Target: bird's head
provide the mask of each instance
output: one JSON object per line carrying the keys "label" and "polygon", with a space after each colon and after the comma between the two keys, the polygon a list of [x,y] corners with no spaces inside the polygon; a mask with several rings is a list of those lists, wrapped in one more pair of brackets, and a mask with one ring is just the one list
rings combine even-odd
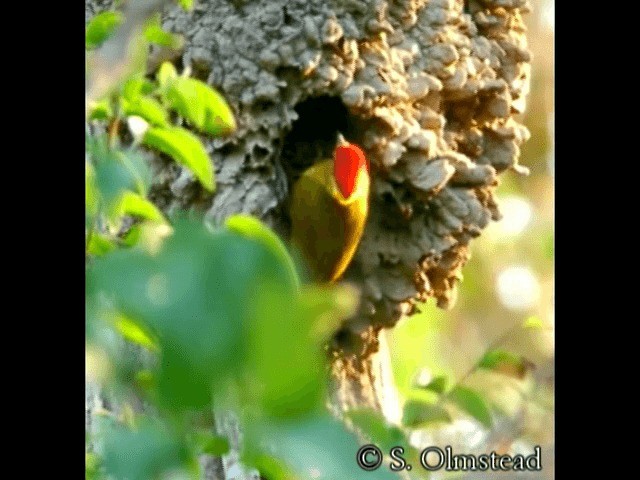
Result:
{"label": "bird's head", "polygon": [[334,152],[334,178],[337,186],[344,199],[349,199],[357,189],[358,183],[366,181],[368,187],[369,175],[369,165],[364,153],[361,148],[354,144],[347,142],[341,134],[339,134],[337,145]]}

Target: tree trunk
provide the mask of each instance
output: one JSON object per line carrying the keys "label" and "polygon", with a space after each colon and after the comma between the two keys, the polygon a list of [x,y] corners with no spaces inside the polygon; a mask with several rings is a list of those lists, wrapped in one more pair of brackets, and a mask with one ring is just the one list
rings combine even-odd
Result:
{"label": "tree trunk", "polygon": [[[229,215],[241,212],[262,218],[286,239],[289,229],[287,202],[292,183],[314,161],[329,156],[338,132],[363,147],[371,163],[373,181],[370,215],[358,253],[343,278],[362,288],[360,311],[336,336],[331,349],[334,384],[332,407],[336,414],[353,407],[371,406],[397,421],[400,409],[390,379],[389,355],[380,333],[414,311],[416,304],[434,296],[442,309],[452,306],[461,268],[469,258],[469,241],[500,216],[494,193],[499,173],[508,169],[525,172],[518,164],[519,146],[530,134],[513,116],[523,112],[529,87],[530,59],[521,14],[529,11],[528,0],[198,0],[190,13],[173,6],[163,13],[164,28],[184,36],[187,44],[176,62],[219,90],[233,107],[239,130],[229,138],[204,140],[215,164],[217,192],[209,196],[185,168],[160,157],[153,161],[155,183],[150,198],[165,211],[189,209],[200,210],[208,221],[218,225]],[[87,18],[111,2],[87,0]]]}

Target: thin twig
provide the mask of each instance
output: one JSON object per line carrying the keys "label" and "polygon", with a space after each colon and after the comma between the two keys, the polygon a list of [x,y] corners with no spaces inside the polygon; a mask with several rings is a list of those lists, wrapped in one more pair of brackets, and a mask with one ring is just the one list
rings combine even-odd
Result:
{"label": "thin twig", "polygon": [[436,405],[440,406],[449,399],[449,395],[457,388],[465,383],[471,375],[477,371],[480,363],[487,353],[495,349],[506,342],[507,339],[516,331],[522,327],[522,322],[518,322],[510,327],[492,341],[484,351],[485,353],[459,378],[456,381],[446,394],[440,396]]}
{"label": "thin twig", "polygon": [[522,328],[522,322],[518,322],[513,325],[506,330],[500,335],[493,340],[484,351],[485,352],[481,358],[472,365],[472,367],[465,372],[462,377],[459,378],[454,385],[454,388],[458,386],[463,384],[478,368],[480,363],[486,354],[491,351],[495,349],[505,343],[508,338],[519,329]]}

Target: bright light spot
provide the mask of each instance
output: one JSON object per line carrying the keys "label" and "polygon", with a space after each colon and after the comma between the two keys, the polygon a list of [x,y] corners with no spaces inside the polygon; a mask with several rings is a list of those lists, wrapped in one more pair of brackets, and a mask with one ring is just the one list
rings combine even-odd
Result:
{"label": "bright light spot", "polygon": [[424,387],[425,387],[430,383],[433,378],[432,374],[431,374],[430,370],[425,367],[419,370],[416,376],[415,382],[417,386]]}
{"label": "bright light spot", "polygon": [[530,222],[532,215],[532,208],[530,203],[522,197],[516,196],[510,196],[500,200],[500,210],[503,216],[501,220],[494,225],[493,232],[499,239],[510,239],[522,233]]}
{"label": "bright light spot", "polygon": [[227,478],[239,478],[244,475],[244,473],[241,468],[237,463],[233,463],[228,469],[226,473]]}
{"label": "bright light spot", "polygon": [[[420,450],[428,446],[437,445],[453,445],[453,449],[461,451],[463,450],[469,452],[482,451],[486,446],[489,433],[478,421],[461,418],[451,423],[436,429],[429,430],[425,429],[415,429],[409,436],[409,444]],[[433,477],[434,480],[441,477]]]}
{"label": "bright light spot", "polygon": [[98,382],[103,381],[109,377],[111,372],[111,366],[106,352],[102,349],[88,344],[85,349],[85,378],[89,381]]}
{"label": "bright light spot", "polygon": [[165,306],[168,302],[169,282],[167,276],[163,274],[156,274],[151,276],[147,283],[147,297],[155,306]]}
{"label": "bright light spot", "polygon": [[510,455],[517,455],[517,454],[525,456],[525,457],[531,454],[534,450],[534,446],[530,442],[520,439],[513,442],[509,451]]}
{"label": "bright light spot", "polygon": [[148,122],[141,117],[135,115],[127,116],[127,124],[130,131],[136,143],[140,142],[149,128]]}
{"label": "bright light spot", "polygon": [[[395,382],[392,367],[390,362],[383,363],[378,374],[382,384],[382,398],[381,407],[382,413],[389,423],[396,425],[402,424],[401,423],[403,413],[399,396],[399,392]],[[383,332],[379,337],[379,353],[382,358],[390,358],[391,354],[389,346],[389,336],[387,332]]]}
{"label": "bright light spot", "polygon": [[140,243],[147,251],[153,255],[158,253],[163,243],[164,239],[173,233],[172,229],[168,224],[147,222],[142,225]]}
{"label": "bright light spot", "polygon": [[309,472],[310,473],[310,477],[314,479],[317,479],[321,477],[321,472],[318,468],[312,467]]}
{"label": "bright light spot", "polygon": [[501,303],[507,308],[511,310],[520,311],[528,310],[535,306],[540,296],[540,286],[538,280],[528,267],[520,266],[510,266],[501,271],[497,279],[496,286],[497,294]]}
{"label": "bright light spot", "polygon": [[542,19],[545,24],[553,31],[555,30],[555,0],[547,0],[544,5],[541,12]]}
{"label": "bright light spot", "polygon": [[487,433],[479,423],[466,419],[461,419],[454,421],[453,426],[455,429],[462,444],[466,447],[470,449],[476,448],[482,445],[486,440]]}

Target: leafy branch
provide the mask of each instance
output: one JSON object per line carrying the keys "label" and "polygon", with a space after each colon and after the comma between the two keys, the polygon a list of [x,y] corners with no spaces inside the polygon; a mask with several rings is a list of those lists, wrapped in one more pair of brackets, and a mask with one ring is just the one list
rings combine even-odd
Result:
{"label": "leafy branch", "polygon": [[485,369],[521,377],[526,371],[529,363],[523,357],[499,348],[511,337],[522,328],[541,328],[543,324],[535,317],[531,317],[523,323],[517,323],[506,330],[492,341],[488,346],[483,356],[450,385],[446,376],[439,376],[434,378],[425,386],[420,388],[438,394],[436,403],[427,402],[420,400],[409,400],[405,406],[403,424],[415,428],[435,422],[451,422],[452,418],[445,407],[448,403],[453,403],[470,415],[483,425],[490,428],[493,423],[491,411],[487,403],[479,393],[469,388],[464,386],[470,377],[480,369]]}

